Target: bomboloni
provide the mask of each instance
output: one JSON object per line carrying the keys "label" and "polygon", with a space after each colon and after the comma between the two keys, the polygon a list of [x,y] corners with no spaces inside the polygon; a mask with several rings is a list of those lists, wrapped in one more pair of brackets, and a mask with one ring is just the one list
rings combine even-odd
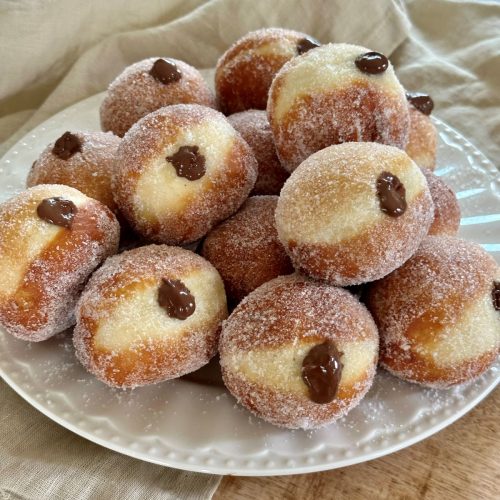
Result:
{"label": "bomboloni", "polygon": [[403,88],[399,82],[389,61],[384,55],[356,45],[340,44],[327,44],[294,58],[284,65],[275,78],[270,89],[267,111],[278,154],[283,166],[291,172],[312,153],[334,144],[356,141],[378,142],[404,149],[408,141],[409,129],[408,105]]}
{"label": "bomboloni", "polygon": [[74,334],[74,343],[77,356],[87,370],[107,385],[123,388],[131,388],[175,378],[195,370],[206,364],[216,354],[221,322],[228,316],[223,282],[214,267],[203,258],[187,250],[165,245],[149,245],[125,252],[107,260],[101,268],[92,276],[83,293],[77,308],[77,323]]}
{"label": "bomboloni", "polygon": [[378,333],[372,318],[364,306],[346,290],[292,275],[277,278],[259,287],[240,303],[223,326],[220,344],[220,358],[224,383],[240,403],[256,415],[276,425],[291,428],[310,429],[326,425],[343,416],[359,403],[371,386],[376,370],[378,354]]}
{"label": "bomboloni", "polygon": [[23,192],[0,205],[0,324],[9,333],[20,339],[31,341],[42,341],[70,327],[74,322],[74,307],[85,282],[93,270],[107,257],[117,252],[119,237],[119,225],[114,215],[106,206],[71,187],[60,185],[38,185]]}
{"label": "bomboloni", "polygon": [[116,135],[122,137],[133,124],[146,115],[162,107],[177,104],[198,104],[210,107],[215,107],[215,98],[198,70],[182,61],[170,58],[149,58],[130,65],[111,83],[100,107],[100,117],[102,130],[112,132]]}
{"label": "bomboloni", "polygon": [[385,278],[370,286],[366,302],[379,329],[381,340],[380,364],[393,374],[405,380],[430,387],[445,388],[468,381],[484,373],[496,359],[500,351],[500,270],[493,258],[477,244],[447,236],[428,236],[421,245],[416,254],[401,267]]}
{"label": "bomboloni", "polygon": [[197,105],[173,105],[161,109],[145,117],[132,127],[122,140],[118,150],[113,182],[115,200],[121,212],[135,231],[151,241],[176,245],[190,243],[204,236],[213,226],[235,213],[248,196],[254,185],[257,175],[257,163],[249,146],[233,128],[222,114],[212,109]]}
{"label": "bomboloni", "polygon": [[210,232],[203,241],[202,255],[214,265],[221,275],[231,304],[236,304],[253,290],[264,283],[278,276],[293,273],[294,269],[288,256],[278,238],[274,217],[278,196],[256,196],[248,199],[236,214],[222,223]]}
{"label": "bomboloni", "polygon": [[461,214],[459,205],[455,194],[451,188],[439,177],[434,174],[430,170],[422,169],[423,174],[425,175],[434,206],[434,217],[428,233],[430,235],[446,235],[453,236],[458,233],[460,225]]}
{"label": "bomboloni", "polygon": [[430,116],[434,106],[433,100],[429,95],[422,93],[416,93],[406,92],[409,108],[410,126],[409,139],[405,149],[407,153],[421,168],[425,168],[434,171],[436,164],[437,134],[436,128],[432,122]]}
{"label": "bomboloni", "polygon": [[265,111],[257,110],[248,110],[228,116],[228,119],[232,126],[240,133],[243,138],[250,146],[258,163],[258,176],[251,195],[279,195],[280,191],[289,175],[288,171],[283,168],[278,158],[275,147],[272,132]]}
{"label": "bomboloni", "polygon": [[350,286],[382,278],[405,262],[416,250],[427,233],[433,218],[433,204],[425,178],[420,169],[405,152],[394,147],[373,143],[352,142],[328,147],[312,155],[294,171],[283,187],[276,209],[276,223],[279,237],[297,270],[309,276],[339,286]]}
{"label": "bomboloni", "polygon": [[290,59],[320,45],[318,41],[306,34],[295,31],[277,28],[267,28],[248,33],[237,41],[222,55],[217,64],[215,76],[215,83],[218,105],[223,113],[230,114],[250,109],[266,109],[269,88],[274,77],[281,67]]}
{"label": "bomboloni", "polygon": [[40,184],[63,184],[77,189],[86,195],[100,201],[113,211],[117,211],[113,198],[111,183],[115,157],[120,139],[112,133],[94,132],[71,132],[67,131],[45,149],[33,164],[27,179],[27,188]]}

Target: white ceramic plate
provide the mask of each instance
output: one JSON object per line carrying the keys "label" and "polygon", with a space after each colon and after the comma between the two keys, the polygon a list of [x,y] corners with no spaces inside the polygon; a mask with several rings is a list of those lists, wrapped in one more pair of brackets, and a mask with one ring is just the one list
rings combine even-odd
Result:
{"label": "white ceramic plate", "polygon": [[[295,474],[336,468],[369,460],[406,447],[433,434],[462,416],[492,391],[500,380],[500,362],[476,381],[448,391],[427,390],[400,381],[383,372],[379,373],[369,394],[349,415],[331,426],[312,432],[283,430],[259,420],[240,407],[222,387],[204,385],[184,380],[177,380],[129,391],[112,390],[87,374],[75,359],[70,337],[63,335],[39,344],[20,341],[0,331],[0,373],[8,384],[34,407],[61,425],[98,444],[140,459],[177,468],[209,473],[244,475],[270,475]],[[440,135],[437,172],[457,191],[462,211],[461,236],[480,243],[500,261],[500,175],[489,160],[462,136],[439,120],[435,119]],[[83,101],[56,115],[35,129],[11,149],[0,162],[0,202],[22,190],[28,169],[45,145],[69,129],[98,129],[98,109],[102,94]]]}

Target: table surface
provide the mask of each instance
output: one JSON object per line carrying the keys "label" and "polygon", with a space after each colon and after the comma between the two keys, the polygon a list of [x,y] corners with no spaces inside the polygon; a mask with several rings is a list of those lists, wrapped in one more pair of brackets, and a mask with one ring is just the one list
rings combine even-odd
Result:
{"label": "table surface", "polygon": [[458,421],[434,436],[401,451],[376,460],[345,468],[311,474],[268,477],[224,477],[212,500],[250,500],[285,499],[316,500],[332,498],[336,500],[380,499],[473,500],[495,500],[500,498],[500,391],[498,387],[487,399]]}

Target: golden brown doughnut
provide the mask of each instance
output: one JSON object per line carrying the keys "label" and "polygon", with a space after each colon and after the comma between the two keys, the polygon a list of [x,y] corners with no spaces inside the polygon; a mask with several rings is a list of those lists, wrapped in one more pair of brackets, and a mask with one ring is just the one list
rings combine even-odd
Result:
{"label": "golden brown doughnut", "polygon": [[48,145],[33,165],[28,175],[27,182],[27,188],[40,184],[61,184],[73,187],[90,197],[96,199],[104,204],[113,211],[116,210],[111,187],[111,181],[116,151],[120,142],[119,138],[111,133],[95,132],[66,132],[54,142]]}
{"label": "golden brown doughnut", "polygon": [[223,282],[214,267],[201,257],[187,250],[165,245],[149,245],[125,252],[107,260],[89,281],[78,304],[74,343],[77,356],[87,370],[107,385],[124,388],[150,384],[177,377],[196,370],[207,363],[216,354],[221,322],[228,316]]}
{"label": "golden brown doughnut", "polygon": [[42,341],[70,327],[74,322],[74,307],[85,282],[93,270],[107,257],[118,251],[119,225],[111,211],[99,202],[70,187],[61,185],[38,185],[23,192],[0,205],[0,323],[7,332],[23,340]]}
{"label": "golden brown doughnut", "polygon": [[215,83],[218,105],[223,113],[230,114],[250,109],[259,109],[264,110],[266,107],[269,88],[276,73],[290,59],[319,45],[318,41],[306,34],[291,30],[276,28],[267,28],[251,32],[236,41],[220,58],[217,64],[215,78]]}
{"label": "golden brown doughnut", "polygon": [[232,126],[240,133],[243,138],[250,146],[258,163],[258,176],[251,195],[279,195],[280,191],[290,174],[282,167],[277,155],[272,134],[266,112],[259,110],[249,110],[231,115],[227,118]]}
{"label": "golden brown doughnut", "polygon": [[173,105],[161,109],[148,115],[135,124],[124,137],[118,149],[116,167],[113,180],[115,200],[120,210],[135,231],[152,241],[178,245],[192,242],[202,237],[214,226],[237,211],[253,188],[257,175],[257,163],[249,146],[233,128],[222,114],[212,109],[197,105]]}
{"label": "golden brown doughnut", "polygon": [[379,328],[381,339],[380,361],[382,366],[402,379],[431,387],[444,388],[470,380],[482,374],[496,359],[500,351],[500,270],[493,258],[477,244],[446,236],[429,236],[424,241],[415,255],[400,268],[371,286],[368,293],[367,304]]}
{"label": "golden brown doughnut", "polygon": [[296,269],[313,278],[320,279],[339,286],[347,286],[380,279],[398,267],[414,253],[427,232],[433,218],[433,204],[425,178],[416,164],[400,149],[376,143],[351,142],[328,147],[312,155],[294,171],[283,187],[276,210],[276,221],[279,237],[289,254]]}
{"label": "golden brown doughnut", "polygon": [[223,222],[209,233],[203,242],[202,255],[214,265],[221,275],[229,298],[231,303],[236,304],[252,291],[262,284],[280,275],[291,274],[294,270],[291,262],[278,238],[274,217],[278,196],[259,196],[249,198],[235,215]]}
{"label": "golden brown doughnut", "polygon": [[310,429],[326,425],[344,415],[359,403],[370,387],[376,370],[378,351],[378,333],[372,318],[364,306],[347,291],[298,276],[297,275],[279,277],[259,287],[242,301],[223,325],[220,343],[220,357],[224,383],[240,403],[256,415],[276,425],[285,427]]}
{"label": "golden brown doughnut", "polygon": [[291,172],[312,153],[334,144],[355,141],[377,142],[398,147],[404,149],[408,141],[409,127],[408,106],[403,88],[400,84],[388,59],[383,55],[360,46],[344,44],[326,44],[291,60],[283,66],[274,79],[269,92],[267,111],[278,154],[283,166]]}
{"label": "golden brown doughnut", "polygon": [[461,215],[458,202],[454,192],[441,178],[435,175],[430,170],[422,169],[423,174],[425,175],[434,206],[434,218],[428,233],[430,235],[444,235],[455,236],[459,231]]}
{"label": "golden brown doughnut", "polygon": [[140,61],[129,66],[111,83],[100,108],[101,127],[105,131],[110,131],[118,136],[122,137],[133,124],[146,115],[162,107],[175,104],[198,104],[215,108],[215,98],[198,70],[182,61],[170,58],[161,58],[155,57]]}
{"label": "golden brown doughnut", "polygon": [[[418,109],[410,101],[408,105],[409,107],[410,126],[409,133],[409,139],[405,149],[408,155],[422,168],[426,168],[432,171],[435,169],[436,163],[437,138],[438,136],[436,128],[431,120],[429,106]],[[418,94],[422,101],[424,94]],[[407,94],[408,97],[416,94]]]}

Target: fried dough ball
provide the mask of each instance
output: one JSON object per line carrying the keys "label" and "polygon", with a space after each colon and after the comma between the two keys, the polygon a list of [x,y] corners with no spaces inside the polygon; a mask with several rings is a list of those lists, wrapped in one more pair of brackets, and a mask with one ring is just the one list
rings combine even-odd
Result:
{"label": "fried dough ball", "polygon": [[74,343],[77,356],[87,370],[108,385],[123,388],[151,384],[177,377],[196,370],[207,363],[216,354],[221,322],[228,315],[223,283],[215,268],[203,258],[187,250],[165,245],[149,245],[122,253],[110,259],[92,276],[83,293],[77,308],[77,324],[74,335]]}
{"label": "fried dough ball", "polygon": [[323,280],[338,286],[350,286],[382,278],[398,267],[414,254],[429,228],[433,217],[433,204],[425,178],[417,165],[400,149],[375,143],[352,142],[328,147],[312,155],[295,170],[282,188],[276,211],[276,221],[279,237],[291,258],[296,269],[311,277]]}
{"label": "fried dough ball", "polygon": [[119,236],[119,225],[114,215],[106,206],[71,187],[60,185],[38,185],[23,192],[0,205],[0,323],[7,332],[21,339],[31,341],[42,341],[70,327],[74,322],[74,310],[76,302],[86,281],[94,269],[107,257],[117,252]]}
{"label": "fried dough ball", "polygon": [[250,109],[266,109],[269,88],[274,77],[281,67],[290,59],[320,45],[318,41],[306,34],[291,30],[276,28],[267,28],[248,33],[233,44],[220,58],[217,64],[215,78],[215,84],[218,104],[223,113],[230,114]]}
{"label": "fried dough ball", "polygon": [[447,236],[428,236],[421,245],[416,254],[400,268],[370,287],[366,302],[378,326],[381,339],[380,364],[391,373],[405,380],[430,387],[445,388],[468,381],[484,373],[496,359],[500,351],[500,270],[493,258],[477,244]]}
{"label": "fried dough ball", "polygon": [[276,425],[291,428],[313,429],[331,423],[354,408],[370,388],[376,369],[378,354],[378,333],[372,318],[364,306],[346,290],[292,275],[277,278],[256,289],[240,303],[223,326],[220,344],[220,356],[223,378],[227,387],[240,403],[256,415]]}

